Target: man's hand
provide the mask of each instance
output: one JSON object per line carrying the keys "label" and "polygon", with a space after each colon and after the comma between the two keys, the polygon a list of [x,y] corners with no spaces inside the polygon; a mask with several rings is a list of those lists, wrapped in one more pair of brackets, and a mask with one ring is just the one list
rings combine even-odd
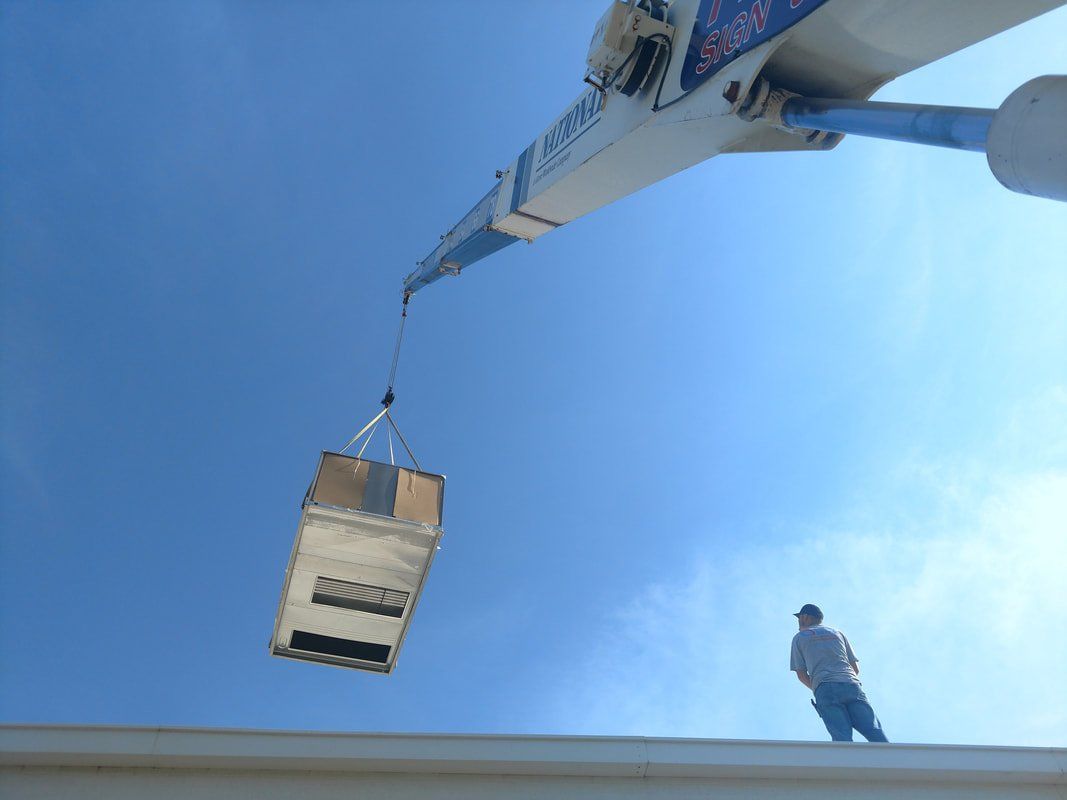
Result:
{"label": "man's hand", "polygon": [[805,670],[795,670],[798,680],[810,690],[812,689],[812,684],[811,680],[807,674]]}

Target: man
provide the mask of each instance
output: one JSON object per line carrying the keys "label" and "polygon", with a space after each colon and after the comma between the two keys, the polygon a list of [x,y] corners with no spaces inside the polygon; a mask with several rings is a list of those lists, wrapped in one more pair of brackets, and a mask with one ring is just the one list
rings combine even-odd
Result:
{"label": "man", "polygon": [[815,698],[814,705],[834,741],[852,741],[854,727],[870,742],[884,742],[888,741],[872,708],[868,702],[858,677],[859,670],[858,661],[847,639],[843,633],[822,624],[824,614],[814,604],[805,604],[794,616],[798,619],[799,631],[792,640],[790,668],[795,671],[800,682],[813,691]]}

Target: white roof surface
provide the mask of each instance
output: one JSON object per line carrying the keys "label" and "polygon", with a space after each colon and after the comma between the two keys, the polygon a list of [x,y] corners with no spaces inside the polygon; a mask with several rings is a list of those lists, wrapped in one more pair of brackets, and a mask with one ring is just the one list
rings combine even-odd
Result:
{"label": "white roof surface", "polygon": [[318,771],[357,773],[424,773],[478,775],[598,776],[621,778],[720,778],[946,782],[950,783],[1067,785],[1067,749],[928,745],[608,737],[333,733],[231,729],[92,726],[0,725],[0,765],[11,767],[87,767]]}

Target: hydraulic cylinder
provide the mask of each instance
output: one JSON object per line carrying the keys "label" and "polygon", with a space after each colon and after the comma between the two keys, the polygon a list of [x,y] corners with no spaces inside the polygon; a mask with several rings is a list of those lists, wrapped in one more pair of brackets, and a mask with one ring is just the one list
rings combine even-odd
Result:
{"label": "hydraulic cylinder", "polygon": [[781,127],[803,131],[825,131],[886,139],[986,153],[990,169],[1002,184],[1013,191],[1067,202],[1067,76],[1056,75],[1034,78],[1012,93],[998,109],[965,108],[791,96],[780,105]]}

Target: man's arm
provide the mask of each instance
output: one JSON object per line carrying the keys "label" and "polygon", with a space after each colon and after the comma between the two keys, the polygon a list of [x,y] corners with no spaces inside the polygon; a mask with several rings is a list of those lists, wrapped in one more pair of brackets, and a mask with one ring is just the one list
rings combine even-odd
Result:
{"label": "man's arm", "polygon": [[804,669],[796,669],[795,672],[799,681],[803,684],[810,690],[812,689],[812,684],[811,680]]}
{"label": "man's arm", "polygon": [[845,633],[840,633],[840,636],[845,649],[845,655],[855,675],[858,676],[859,672],[858,660]]}

